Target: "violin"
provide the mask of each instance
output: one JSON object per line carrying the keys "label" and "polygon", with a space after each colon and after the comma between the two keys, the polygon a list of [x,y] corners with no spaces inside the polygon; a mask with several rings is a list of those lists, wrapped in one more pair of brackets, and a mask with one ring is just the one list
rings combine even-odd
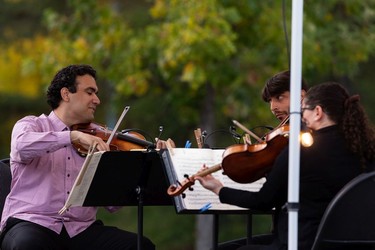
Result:
{"label": "violin", "polygon": [[222,165],[224,173],[231,179],[239,183],[251,183],[265,176],[271,169],[276,158],[288,143],[289,129],[289,125],[284,125],[272,131],[264,136],[264,141],[256,144],[240,144],[227,147],[223,154]]}
{"label": "violin", "polygon": [[[136,132],[132,131],[124,133],[120,132],[116,132],[113,137],[113,138],[110,142],[109,146],[111,151],[129,151],[133,149],[140,149],[155,148],[155,144],[146,140],[144,136]],[[105,126],[93,122],[91,123],[77,124],[72,126],[70,130],[75,130],[95,136],[101,138],[104,142],[108,141],[113,131],[110,130]],[[73,146],[77,151],[80,155],[84,156],[88,153],[86,149],[80,144],[76,142],[73,142]]]}
{"label": "violin", "polygon": [[256,138],[259,143],[255,144],[237,144],[227,147],[223,153],[223,158],[221,164],[217,164],[202,171],[198,172],[190,177],[186,176],[184,180],[170,186],[166,192],[171,196],[175,196],[183,193],[186,189],[191,187],[195,182],[195,177],[199,176],[203,177],[207,175],[222,169],[224,174],[234,181],[240,183],[250,183],[256,181],[265,176],[271,169],[276,158],[288,143],[289,131],[289,125],[286,124],[289,120],[288,116],[273,130],[262,137],[262,139]]}

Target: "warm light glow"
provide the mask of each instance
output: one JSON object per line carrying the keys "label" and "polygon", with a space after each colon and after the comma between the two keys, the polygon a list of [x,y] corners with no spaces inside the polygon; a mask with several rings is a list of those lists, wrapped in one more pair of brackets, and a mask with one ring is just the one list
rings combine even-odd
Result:
{"label": "warm light glow", "polygon": [[313,143],[313,138],[310,132],[301,132],[300,135],[300,141],[302,146],[305,147],[310,147]]}

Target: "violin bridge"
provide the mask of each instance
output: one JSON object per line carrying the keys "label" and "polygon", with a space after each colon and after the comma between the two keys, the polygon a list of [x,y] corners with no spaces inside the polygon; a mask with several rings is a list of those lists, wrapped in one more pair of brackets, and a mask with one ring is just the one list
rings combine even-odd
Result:
{"label": "violin bridge", "polygon": [[249,134],[245,134],[245,136],[243,138],[244,144],[251,145],[252,144],[251,139]]}

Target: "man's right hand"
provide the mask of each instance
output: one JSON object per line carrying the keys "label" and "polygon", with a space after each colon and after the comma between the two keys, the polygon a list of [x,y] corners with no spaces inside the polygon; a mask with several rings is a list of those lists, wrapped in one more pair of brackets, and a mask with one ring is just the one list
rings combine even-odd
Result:
{"label": "man's right hand", "polygon": [[110,149],[108,145],[99,137],[94,136],[89,134],[74,130],[75,131],[71,131],[70,136],[71,142],[80,145],[87,150],[89,149],[91,145],[96,145],[96,149],[100,151],[109,151]]}

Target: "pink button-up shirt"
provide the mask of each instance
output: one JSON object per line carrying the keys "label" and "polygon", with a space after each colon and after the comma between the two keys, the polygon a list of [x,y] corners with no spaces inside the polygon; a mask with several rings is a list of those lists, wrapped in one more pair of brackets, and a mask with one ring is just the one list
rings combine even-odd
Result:
{"label": "pink button-up shirt", "polygon": [[96,217],[97,208],[93,207],[73,207],[67,210],[62,216],[57,213],[64,205],[71,189],[84,161],[84,157],[79,156],[72,146],[70,139],[70,131],[62,121],[52,111],[49,116],[43,115],[38,117],[34,116],[28,116],[20,120],[15,124],[12,134],[10,160],[12,176],[11,190],[6,200],[3,212],[0,230],[3,230],[8,217],[14,217],[36,223],[48,228],[58,233],[60,233],[64,224],[69,235],[73,237],[84,230],[95,221]]}

